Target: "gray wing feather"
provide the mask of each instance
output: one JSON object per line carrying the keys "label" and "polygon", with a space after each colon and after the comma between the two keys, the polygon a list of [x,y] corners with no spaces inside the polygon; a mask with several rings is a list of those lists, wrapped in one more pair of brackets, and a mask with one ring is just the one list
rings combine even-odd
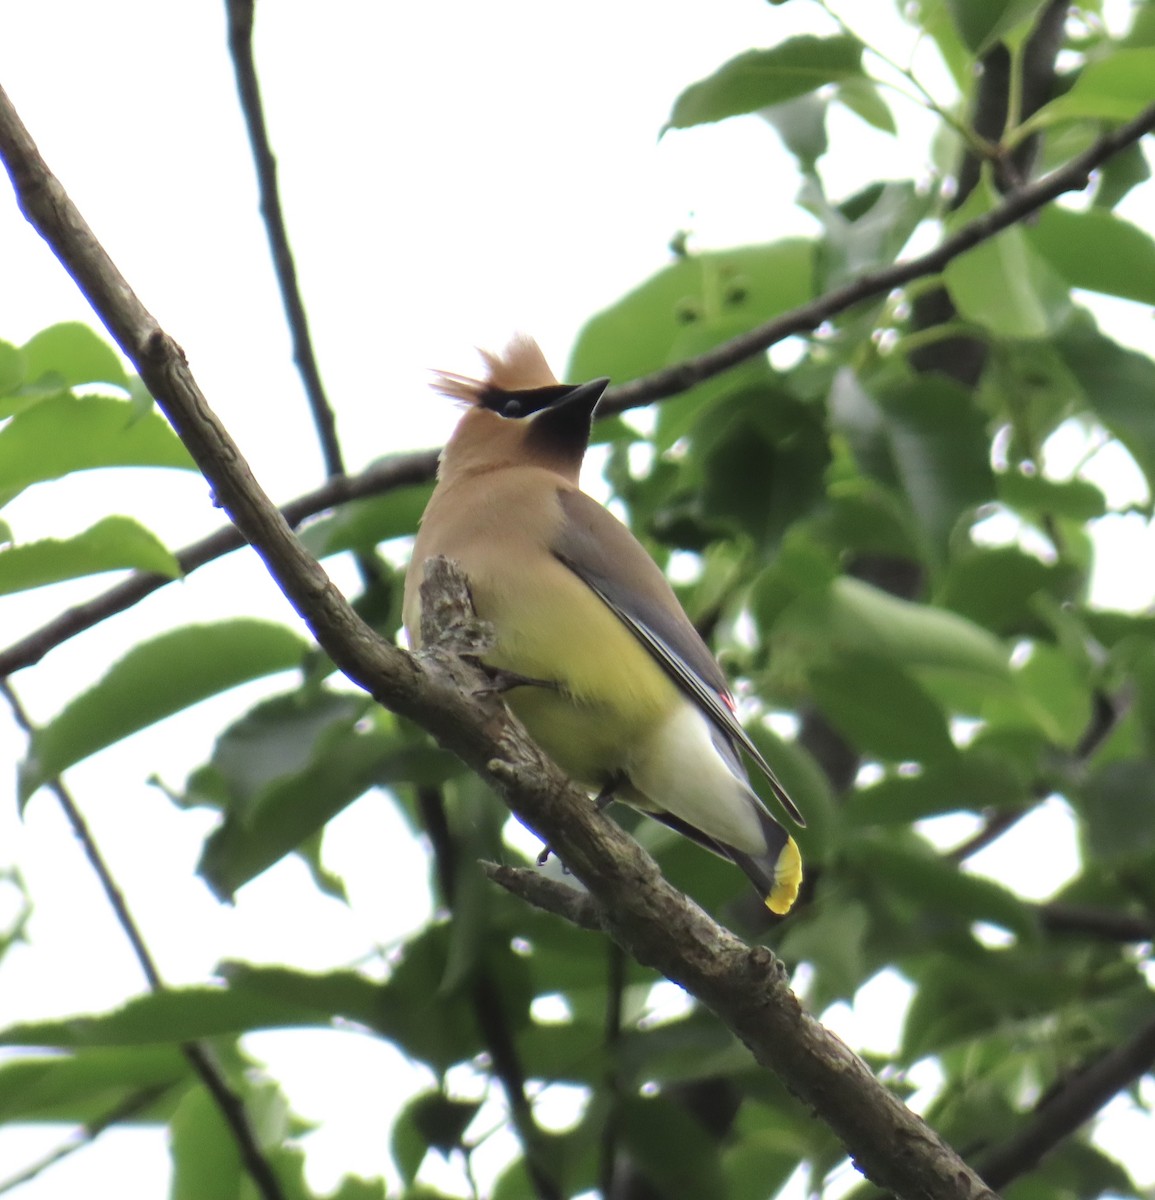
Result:
{"label": "gray wing feather", "polygon": [[[722,697],[728,693],[727,682],[715,659],[681,608],[660,569],[635,541],[632,534],[600,505],[578,490],[558,491],[565,519],[551,548],[554,555],[589,586],[645,646],[662,667],[720,731],[738,743],[768,780],[779,803],[800,826],[805,824],[802,815]],[[624,561],[630,564],[631,578],[626,582],[619,565]]]}

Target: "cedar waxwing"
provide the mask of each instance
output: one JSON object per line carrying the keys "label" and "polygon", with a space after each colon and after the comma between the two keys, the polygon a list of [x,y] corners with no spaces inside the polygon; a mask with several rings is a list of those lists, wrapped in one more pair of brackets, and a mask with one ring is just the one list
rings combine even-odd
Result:
{"label": "cedar waxwing", "polygon": [[663,573],[626,527],[578,488],[579,470],[589,441],[592,413],[609,380],[574,386],[559,385],[534,340],[520,336],[500,356],[482,352],[488,369],[484,380],[442,373],[434,388],[469,405],[441,455],[437,485],[423,516],[405,583],[404,620],[412,645],[420,641],[419,587],[426,558],[441,555],[458,562],[467,577],[478,617],[492,624],[497,639],[485,665],[526,678],[505,697],[533,738],[575,781],[599,793],[599,803],[623,799],[742,868],[773,913],[787,913],[796,898],[802,874],[798,848],[751,788],[738,751],[740,746],[766,776],[779,802],[799,824],[802,817],[738,722],[725,676],[681,607]]}

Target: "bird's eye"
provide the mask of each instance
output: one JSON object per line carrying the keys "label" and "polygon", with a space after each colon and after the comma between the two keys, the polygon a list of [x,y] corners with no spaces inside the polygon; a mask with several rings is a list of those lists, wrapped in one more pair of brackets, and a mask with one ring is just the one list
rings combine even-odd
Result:
{"label": "bird's eye", "polygon": [[503,415],[508,418],[516,418],[521,416],[523,411],[523,407],[521,402],[515,399],[509,399],[506,403],[503,409]]}

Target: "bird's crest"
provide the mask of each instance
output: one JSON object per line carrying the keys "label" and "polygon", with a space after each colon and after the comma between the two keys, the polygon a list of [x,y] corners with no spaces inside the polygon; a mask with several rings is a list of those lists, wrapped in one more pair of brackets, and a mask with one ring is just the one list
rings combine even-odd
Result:
{"label": "bird's crest", "polygon": [[484,405],[486,396],[495,391],[506,392],[554,386],[558,382],[535,340],[526,334],[516,334],[501,353],[478,349],[485,365],[485,375],[481,379],[450,372],[435,372],[431,386],[435,391],[471,406]]}

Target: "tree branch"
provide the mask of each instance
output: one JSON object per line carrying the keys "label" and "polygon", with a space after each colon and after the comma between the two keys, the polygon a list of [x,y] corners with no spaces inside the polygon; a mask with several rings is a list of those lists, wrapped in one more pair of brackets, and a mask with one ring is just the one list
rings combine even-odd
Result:
{"label": "tree branch", "polygon": [[1042,928],[1051,933],[1076,934],[1122,943],[1137,943],[1155,941],[1155,918],[1104,908],[1055,902],[1039,905],[1038,912]]}
{"label": "tree branch", "polygon": [[[286,1200],[279,1181],[262,1150],[241,1098],[230,1086],[207,1046],[197,1042],[187,1042],[180,1047],[185,1059],[215,1102],[239,1151],[240,1157],[262,1200]],[[93,836],[87,822],[71,794],[59,778],[53,778],[45,783],[57,800],[83,850],[153,992],[164,992],[165,985],[154,959],[118,885]],[[11,684],[0,680],[0,689],[11,709],[17,724],[31,740],[35,730]]]}
{"label": "tree branch", "polygon": [[1135,1082],[1155,1065],[1155,1021],[1153,1017],[1131,1039],[1105,1054],[1096,1062],[1071,1078],[1062,1086],[1043,1099],[1024,1128],[1000,1146],[982,1157],[979,1168],[993,1187],[1000,1187],[1034,1168],[1047,1153],[1098,1113],[1103,1106],[1118,1093]]}
{"label": "tree branch", "polygon": [[1131,120],[1098,138],[1091,146],[1056,170],[1009,195],[1000,205],[965,225],[926,254],[865,275],[781,315],[698,356],[629,383],[608,390],[598,408],[598,416],[614,414],[657,400],[676,395],[743,362],[787,337],[814,330],[825,321],[863,301],[880,296],[917,279],[939,273],[950,261],[1013,225],[1061,195],[1087,187],[1092,171],[1155,128],[1155,104]]}
{"label": "tree branch", "polygon": [[[806,332],[857,303],[942,269],[950,260],[992,236],[1059,195],[1085,186],[1089,172],[1155,127],[1155,106],[1102,138],[1062,168],[1017,193],[997,209],[963,229],[927,255],[860,278],[683,363],[608,390],[597,412],[603,418],[680,394],[705,379],[718,375],[791,335]],[[37,662],[51,649],[102,620],[129,607],[170,581],[167,577],[138,573],[91,600],[69,610],[0,653],[0,678]],[[431,479],[436,471],[437,449],[399,455],[347,480],[335,479],[281,509],[290,525],[333,505]],[[244,537],[233,530],[221,530],[181,552],[177,558],[186,573],[244,544]],[[78,231],[81,238],[91,238],[91,231]],[[140,310],[154,327],[151,316]],[[128,346],[121,347],[132,358]]]}
{"label": "tree branch", "polygon": [[[172,581],[171,577],[150,572],[135,572],[122,581],[89,600],[63,611],[39,628],[0,651],[0,679],[38,662],[51,650],[102,621],[130,607]],[[437,450],[390,455],[355,476],[338,476],[281,507],[280,512],[288,524],[294,528],[307,518],[344,503],[429,481],[436,471]],[[178,552],[176,557],[183,576],[247,544],[236,525],[229,524]]]}
{"label": "tree branch", "polygon": [[831,1127],[864,1173],[884,1187],[921,1200],[988,1200],[992,1193],[939,1137],[872,1076],[867,1065],[802,1009],[788,987],[782,968],[766,948],[750,948],[665,882],[654,862],[616,823],[596,809],[526,737],[477,668],[461,657],[434,647],[414,657],[385,642],[359,619],[254,480],[239,450],[207,403],[178,348],[136,297],[46,166],[7,98],[0,90],[0,148],[25,213],[53,248],[136,368],[210,482],[219,500],[257,550],[281,588],[339,668],[386,706],[420,724],[495,787],[515,814],[544,839],[599,901],[610,934],[641,963],[651,965],[698,997],[744,1041],[762,1065],[777,1072]]}
{"label": "tree branch", "polygon": [[586,891],[550,878],[540,871],[483,861],[481,865],[489,879],[524,901],[565,920],[584,930],[605,933],[606,927],[596,900]]}
{"label": "tree branch", "polygon": [[294,359],[303,382],[321,447],[327,474],[331,477],[344,475],[345,469],[336,431],[335,417],[321,380],[284,219],[277,180],[277,166],[268,135],[254,62],[252,42],[255,0],[226,0],[229,44],[241,107],[249,138],[257,176],[261,211],[294,349]]}

